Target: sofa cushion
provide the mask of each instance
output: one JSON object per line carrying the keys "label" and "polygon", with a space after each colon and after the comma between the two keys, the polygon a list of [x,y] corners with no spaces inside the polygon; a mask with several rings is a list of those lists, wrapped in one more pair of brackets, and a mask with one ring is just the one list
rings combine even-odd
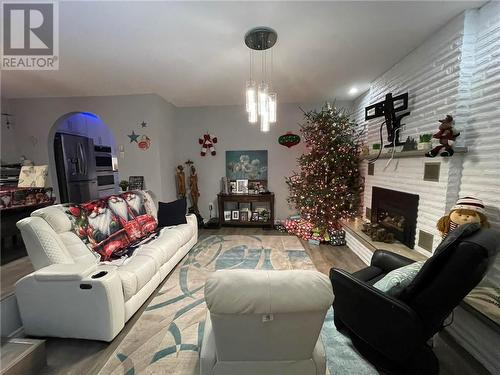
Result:
{"label": "sofa cushion", "polygon": [[[102,261],[114,258],[118,258],[126,254],[130,241],[129,236],[126,231],[119,218],[108,206],[106,199],[101,199],[81,204],[80,206],[85,212],[87,219],[87,236],[92,249],[100,254]],[[126,228],[130,231],[132,229]]]}
{"label": "sofa cushion", "polygon": [[31,216],[35,216],[43,218],[53,229],[56,233],[60,233],[65,232],[72,230],[72,223],[69,217],[65,213],[66,207],[62,205],[54,205],[37,210],[32,212]]}
{"label": "sofa cushion", "polygon": [[157,220],[157,208],[154,201],[153,197],[149,191],[145,190],[140,190],[142,191],[137,191],[143,196],[144,202],[144,206],[148,214],[151,215]]}
{"label": "sofa cushion", "polygon": [[130,207],[122,196],[117,195],[113,195],[106,198],[105,199],[108,206],[115,215],[116,215],[128,238],[130,243],[133,243],[139,240],[143,235],[143,231],[140,224],[136,219]]}
{"label": "sofa cushion", "polygon": [[374,287],[394,297],[396,297],[411,283],[418,273],[422,267],[425,261],[418,261],[405,266],[401,267],[394,270],[386,274],[383,278],[376,282],[373,286]]}
{"label": "sofa cushion", "polygon": [[76,263],[84,263],[89,264],[94,263],[98,263],[100,259],[100,255],[87,247],[77,235],[74,232],[70,231],[68,232],[64,232],[59,234],[59,236],[64,245]]}
{"label": "sofa cushion", "polygon": [[166,203],[164,202],[159,202],[158,217],[158,226],[164,227],[183,224],[187,224],[186,217],[187,204],[185,198],[183,198],[178,200]]}
{"label": "sofa cushion", "polygon": [[142,232],[142,236],[155,232],[158,225],[155,217],[149,212],[152,209],[149,206],[148,198],[143,191],[129,191],[121,194],[120,196],[127,204],[130,215],[137,223]]}
{"label": "sofa cushion", "polygon": [[89,240],[87,230],[88,232],[88,219],[86,211],[79,205],[70,203],[57,206],[66,216],[70,222],[71,226],[70,230],[76,234],[88,248],[92,250],[92,246]]}
{"label": "sofa cushion", "polygon": [[46,221],[39,217],[32,217],[19,220],[16,225],[20,230],[30,258],[35,270],[45,267],[52,264],[71,264],[75,262],[64,245],[60,238]]}
{"label": "sofa cushion", "polygon": [[116,268],[122,282],[123,291],[125,300],[129,299],[134,295],[149,282],[156,272],[156,265],[155,260],[151,257],[138,254],[132,257],[124,264]]}
{"label": "sofa cushion", "polygon": [[171,231],[171,228],[162,228],[157,237],[149,242],[141,246],[136,250],[136,254],[151,256],[153,258],[157,261],[159,267],[169,261],[184,243],[180,234],[177,234]]}
{"label": "sofa cushion", "polygon": [[324,275],[316,271],[304,270],[289,270],[277,271],[236,269],[234,270],[222,270],[214,272],[206,281],[204,293],[207,306],[212,314],[243,314],[294,313],[320,311],[326,311],[333,302],[333,293],[330,280]]}

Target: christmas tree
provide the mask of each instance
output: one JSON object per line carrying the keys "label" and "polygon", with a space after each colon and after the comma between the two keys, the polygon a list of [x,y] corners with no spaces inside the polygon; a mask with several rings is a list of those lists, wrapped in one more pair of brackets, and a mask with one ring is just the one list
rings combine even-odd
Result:
{"label": "christmas tree", "polygon": [[[345,111],[334,108],[327,104],[319,111],[304,112],[305,122],[300,128],[308,151],[297,159],[301,170],[285,180],[291,192],[288,200],[300,213],[303,220],[303,226],[307,228],[315,228],[315,232],[320,233],[323,239],[327,238],[327,232],[340,229],[340,220],[355,217],[359,211],[363,181],[358,169],[360,149],[362,145],[359,141],[360,133],[356,125]],[[305,238],[309,236],[302,230],[301,237]]]}

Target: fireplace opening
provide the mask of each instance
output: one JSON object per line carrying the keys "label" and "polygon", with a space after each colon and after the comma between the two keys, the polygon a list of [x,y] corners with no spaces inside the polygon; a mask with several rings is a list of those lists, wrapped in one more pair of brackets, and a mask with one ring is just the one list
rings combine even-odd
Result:
{"label": "fireplace opening", "polygon": [[416,225],[417,221],[419,196],[418,195],[377,187],[372,187],[371,223],[376,223],[390,233],[399,241],[408,247],[413,249],[415,244]]}

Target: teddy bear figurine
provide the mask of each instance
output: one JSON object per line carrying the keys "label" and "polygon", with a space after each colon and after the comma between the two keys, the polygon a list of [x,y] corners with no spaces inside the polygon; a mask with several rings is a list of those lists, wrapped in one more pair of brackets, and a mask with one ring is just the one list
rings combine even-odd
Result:
{"label": "teddy bear figurine", "polygon": [[445,119],[439,120],[440,124],[438,132],[433,135],[433,139],[434,138],[439,140],[439,144],[431,150],[424,155],[427,157],[433,157],[437,156],[441,151],[441,157],[450,157],[455,153],[452,147],[455,142],[455,139],[461,134],[453,128],[454,122],[452,115],[447,115]]}
{"label": "teddy bear figurine", "polygon": [[482,228],[488,228],[490,225],[486,216],[483,202],[479,199],[472,197],[463,197],[465,198],[460,198],[452,208],[448,214],[440,218],[436,226],[441,233],[443,238],[447,236],[449,232],[464,224],[473,223],[479,223]]}

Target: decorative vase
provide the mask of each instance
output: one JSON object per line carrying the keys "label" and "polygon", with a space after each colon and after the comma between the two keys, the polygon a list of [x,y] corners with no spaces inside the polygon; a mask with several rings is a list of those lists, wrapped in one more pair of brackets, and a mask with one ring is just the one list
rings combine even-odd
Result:
{"label": "decorative vase", "polygon": [[421,151],[427,151],[431,149],[431,143],[429,142],[419,142],[417,146],[417,149]]}

